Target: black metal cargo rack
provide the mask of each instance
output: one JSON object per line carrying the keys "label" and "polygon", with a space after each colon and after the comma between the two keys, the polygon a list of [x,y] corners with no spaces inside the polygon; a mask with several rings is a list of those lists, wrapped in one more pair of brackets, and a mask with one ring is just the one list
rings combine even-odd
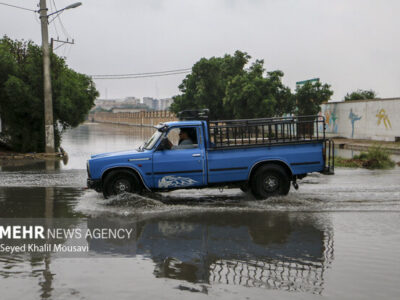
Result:
{"label": "black metal cargo rack", "polygon": [[334,142],[325,136],[325,118],[319,115],[279,117],[252,119],[224,120],[208,121],[208,109],[202,109],[200,110],[189,110],[178,113],[180,120],[206,120],[208,124],[208,130],[210,150],[244,148],[279,145],[322,142],[324,146],[324,152],[325,168],[323,174],[334,174]]}
{"label": "black metal cargo rack", "polygon": [[325,163],[324,174],[334,174],[334,144],[333,140],[327,139],[325,135],[325,118],[322,116],[315,115],[313,116],[298,116],[252,119],[228,120],[208,121],[210,141],[210,150],[243,148],[289,144],[312,143],[318,142],[323,143],[324,148],[323,153]]}
{"label": "black metal cargo rack", "polygon": [[321,116],[293,116],[289,117],[283,117],[256,119],[226,120],[209,121],[209,131],[211,144],[213,148],[231,148],[278,144],[299,143],[307,143],[319,141],[325,141],[325,119]]}

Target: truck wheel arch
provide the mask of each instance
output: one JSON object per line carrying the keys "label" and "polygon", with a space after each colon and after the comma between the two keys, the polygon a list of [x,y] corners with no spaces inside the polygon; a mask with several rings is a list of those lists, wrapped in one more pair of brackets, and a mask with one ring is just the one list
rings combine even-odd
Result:
{"label": "truck wheel arch", "polygon": [[248,180],[250,182],[252,178],[252,176],[256,173],[257,169],[264,165],[271,164],[275,164],[281,166],[285,170],[287,174],[289,179],[292,179],[293,175],[293,173],[291,169],[287,163],[281,160],[271,159],[273,160],[265,160],[257,162],[252,166],[249,173]]}
{"label": "truck wheel arch", "polygon": [[118,171],[118,170],[131,172],[139,177],[142,185],[143,185],[143,187],[149,191],[151,191],[144,181],[142,176],[139,171],[134,168],[130,167],[123,167],[119,166],[117,167],[112,167],[104,171],[101,177],[102,181],[103,184],[104,182],[104,180],[108,174],[112,171]]}

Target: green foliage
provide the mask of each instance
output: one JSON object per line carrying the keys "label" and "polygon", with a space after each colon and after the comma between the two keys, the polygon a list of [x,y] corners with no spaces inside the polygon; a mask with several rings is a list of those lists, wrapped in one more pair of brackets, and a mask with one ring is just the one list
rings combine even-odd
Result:
{"label": "green foliage", "polygon": [[365,90],[357,89],[359,90],[349,93],[348,92],[344,98],[345,101],[352,100],[360,100],[375,99],[377,95],[375,91],[371,90]]}
{"label": "green foliage", "polygon": [[285,113],[291,113],[294,109],[294,99],[291,94],[290,89],[282,84],[283,72],[279,71],[269,72],[264,76],[265,71],[263,67],[263,60],[256,60],[247,70],[245,67],[251,57],[245,52],[236,51],[233,56],[227,54],[223,57],[202,58],[193,66],[191,74],[187,75],[179,87],[182,94],[174,97],[174,102],[171,106],[170,110],[176,113],[184,109],[210,108],[210,119],[221,119],[244,118],[279,116]]}
{"label": "green foliage", "polygon": [[264,61],[256,61],[246,73],[235,76],[227,85],[225,98],[222,100],[230,118],[238,119],[247,118],[257,118],[277,116],[292,112],[294,107],[294,102],[289,88],[285,87],[282,83],[283,72],[280,71],[268,72],[266,77],[263,76],[264,70],[262,66]]}
{"label": "green foliage", "polygon": [[387,169],[394,168],[395,164],[396,163],[392,160],[391,160],[389,152],[386,149],[379,145],[376,145],[369,147],[367,152],[362,152],[358,155],[354,155],[354,159],[359,159],[364,161],[365,162],[363,166],[366,168],[371,169]]}
{"label": "green foliage", "polygon": [[307,82],[302,85],[297,87],[295,95],[297,107],[297,115],[317,115],[320,111],[320,105],[324,102],[328,101],[333,94],[333,92],[330,88],[330,85],[326,84],[322,84],[318,81],[319,82]]}
{"label": "green foliage", "polygon": [[[24,152],[43,152],[45,143],[44,128],[43,64],[41,48],[32,42],[14,41],[5,36],[0,41],[0,113],[3,124],[2,138],[13,150]],[[84,121],[85,117],[92,106],[98,94],[90,77],[74,71],[67,66],[64,59],[52,54],[51,59],[51,69],[54,117],[55,137],[56,148],[60,143],[62,131],[68,128],[77,126]]]}
{"label": "green foliage", "polygon": [[340,157],[335,157],[335,167],[341,167],[358,168],[362,168],[363,166],[363,161],[361,160],[352,159],[348,159]]}
{"label": "green foliage", "polygon": [[345,167],[361,167],[369,169],[390,169],[395,167],[395,161],[391,160],[390,155],[386,149],[379,145],[376,145],[369,147],[367,152],[362,152],[358,155],[356,155],[351,159],[346,159],[339,157],[335,158],[335,165]]}

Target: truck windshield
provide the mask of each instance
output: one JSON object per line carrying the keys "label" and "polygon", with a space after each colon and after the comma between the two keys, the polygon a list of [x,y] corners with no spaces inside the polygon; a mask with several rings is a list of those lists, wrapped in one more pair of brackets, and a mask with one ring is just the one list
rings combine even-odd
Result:
{"label": "truck windshield", "polygon": [[156,130],[154,134],[152,136],[144,145],[144,149],[149,150],[151,150],[160,137],[163,133],[162,131]]}

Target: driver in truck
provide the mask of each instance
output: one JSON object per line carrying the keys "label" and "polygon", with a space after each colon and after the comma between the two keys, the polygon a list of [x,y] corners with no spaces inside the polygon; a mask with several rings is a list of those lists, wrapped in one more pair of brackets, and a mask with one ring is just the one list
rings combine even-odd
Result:
{"label": "driver in truck", "polygon": [[[185,149],[194,148],[198,145],[195,145],[195,140],[197,144],[197,139],[196,132],[194,128],[186,128],[184,127],[179,129],[179,134],[177,134],[176,140],[173,131],[170,132],[169,137],[173,139],[172,140],[168,139],[168,148],[166,149],[174,149],[172,150],[181,149]],[[174,140],[177,142],[173,142]]]}
{"label": "driver in truck", "polygon": [[182,128],[180,129],[178,147],[181,148],[186,148],[184,147],[185,145],[190,146],[188,145],[192,146],[193,145],[193,141],[191,137],[190,138],[192,128]]}

